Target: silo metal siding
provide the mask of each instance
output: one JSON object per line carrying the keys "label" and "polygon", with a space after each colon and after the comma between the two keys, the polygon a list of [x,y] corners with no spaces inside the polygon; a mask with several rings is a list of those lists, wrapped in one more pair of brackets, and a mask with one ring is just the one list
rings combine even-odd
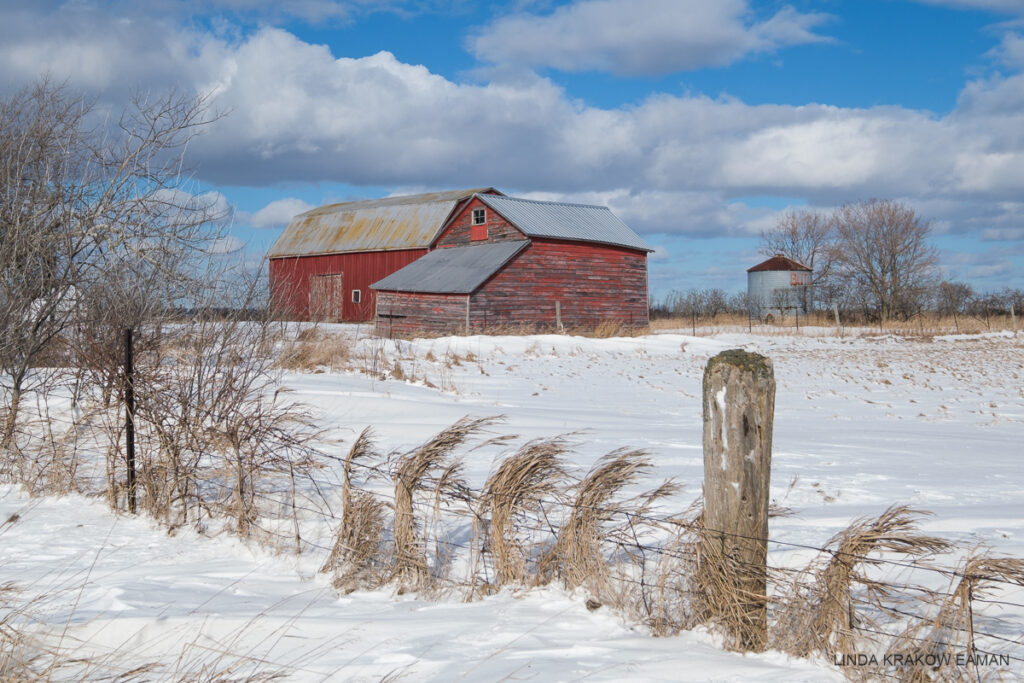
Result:
{"label": "silo metal siding", "polygon": [[[773,297],[776,289],[791,289],[791,273],[797,272],[802,273],[806,271],[764,271],[748,272],[748,292],[751,308],[750,312],[752,316],[764,318],[766,314],[771,313],[776,316],[780,314],[774,304]],[[759,304],[760,310],[756,310]]]}

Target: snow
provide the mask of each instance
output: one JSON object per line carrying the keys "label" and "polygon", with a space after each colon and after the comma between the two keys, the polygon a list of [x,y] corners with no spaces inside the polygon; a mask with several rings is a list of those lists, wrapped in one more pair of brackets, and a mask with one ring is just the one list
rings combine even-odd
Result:
{"label": "snow", "polygon": [[[707,358],[729,347],[755,351],[773,359],[777,382],[771,495],[795,515],[771,519],[770,564],[801,567],[811,555],[802,545],[820,546],[857,517],[877,514],[893,503],[907,503],[936,513],[922,522],[923,529],[966,547],[984,545],[1004,555],[1024,557],[1024,336],[1003,333],[939,336],[932,341],[873,334],[837,336],[825,327],[798,334],[759,335],[734,332],[700,336],[671,333],[632,338],[595,339],[560,335],[451,337],[403,341],[363,338],[352,342],[354,356],[387,358],[390,362],[339,372],[287,373],[282,380],[338,441],[324,447],[339,457],[363,428],[372,424],[382,451],[411,449],[464,415],[505,417],[492,433],[518,435],[518,441],[570,433],[573,462],[581,473],[603,454],[620,447],[648,449],[655,464],[646,487],[673,476],[685,487],[664,505],[681,512],[700,494],[703,471],[701,381]],[[16,583],[18,602],[31,608],[33,630],[87,655],[110,657],[109,665],[160,662],[162,674],[187,678],[202,668],[236,666],[231,676],[281,670],[289,680],[378,680],[386,676],[422,680],[843,680],[840,669],[822,661],[792,659],[776,651],[746,656],[723,651],[715,635],[699,630],[661,639],[605,607],[589,612],[584,596],[552,588],[504,592],[473,602],[372,591],[339,596],[317,572],[332,530],[306,515],[302,535],[310,542],[299,556],[232,537],[180,529],[172,536],[150,519],[112,514],[101,500],[76,495],[30,498],[19,487],[0,486],[0,584]],[[1024,608],[1002,607],[987,627],[1014,640],[1024,628]],[[467,478],[478,489],[501,451],[494,448],[467,453]],[[997,590],[995,599],[1024,603],[1024,591]],[[391,380],[383,369],[398,361],[408,381]],[[328,326],[329,332],[356,334],[351,326]]]}

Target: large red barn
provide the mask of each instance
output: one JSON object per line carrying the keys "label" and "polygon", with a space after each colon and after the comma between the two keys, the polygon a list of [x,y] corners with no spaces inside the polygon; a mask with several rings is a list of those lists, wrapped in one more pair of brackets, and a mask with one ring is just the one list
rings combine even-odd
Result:
{"label": "large red barn", "polygon": [[648,325],[647,255],[652,249],[606,207],[530,200],[480,193],[459,209],[442,231],[429,253],[371,286],[377,293],[377,331],[382,334],[465,331],[510,327],[591,327],[608,322],[638,327]]}
{"label": "large red barn", "polygon": [[516,199],[490,188],[349,203],[319,208],[296,217],[270,252],[271,286],[277,301],[295,319],[376,320],[378,333],[399,335],[515,327],[580,327],[609,322],[640,327],[648,323],[646,258],[651,249],[606,207]]}
{"label": "large red barn", "polygon": [[270,284],[275,303],[287,317],[298,320],[347,321],[368,321],[374,318],[376,299],[370,285],[426,254],[440,233],[458,209],[478,193],[501,194],[492,187],[325,205],[296,216],[289,224],[268,253]]}

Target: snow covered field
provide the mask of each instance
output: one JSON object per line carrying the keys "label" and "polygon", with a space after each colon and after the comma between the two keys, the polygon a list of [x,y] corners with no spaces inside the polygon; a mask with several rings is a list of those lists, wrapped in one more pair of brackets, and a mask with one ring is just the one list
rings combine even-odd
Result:
{"label": "snow covered field", "polygon": [[[999,333],[918,340],[868,334],[840,337],[831,331],[810,329],[797,336],[724,333],[697,337],[668,333],[632,338],[598,339],[560,336],[458,337],[396,342],[362,338],[355,349],[368,371],[286,373],[282,383],[310,407],[336,440],[324,449],[340,457],[363,428],[372,424],[382,451],[407,451],[465,415],[505,417],[492,432],[529,439],[573,432],[571,460],[583,471],[600,456],[619,447],[648,449],[655,464],[647,487],[673,476],[685,487],[665,504],[680,511],[700,495],[702,475],[700,384],[705,361],[727,347],[756,351],[772,358],[778,383],[771,496],[795,514],[771,520],[771,540],[770,557],[772,566],[803,566],[817,547],[860,515],[876,515],[895,502],[933,511],[921,528],[966,548],[982,544],[1004,555],[1024,558],[1024,335]],[[9,485],[0,489],[0,585],[12,582],[39,630],[93,658],[91,675],[161,662],[158,678],[194,678],[230,667],[230,676],[283,672],[289,680],[710,680],[842,680],[842,670],[824,661],[796,660],[776,652],[746,656],[722,651],[715,636],[700,630],[660,639],[604,608],[588,612],[584,596],[547,588],[522,593],[506,591],[477,602],[439,601],[377,591],[338,596],[318,570],[334,530],[307,509],[302,518],[303,553],[297,556],[222,535],[211,537],[185,530],[171,537],[148,519],[112,515],[101,502],[78,497],[32,499]],[[1011,605],[990,605],[983,617],[986,630],[1011,640],[999,650],[1024,659],[1024,590],[1003,588],[994,597]],[[479,489],[500,449],[467,453],[467,480]],[[339,326],[328,330],[352,336],[353,327]],[[1024,674],[1024,661],[1014,660],[1011,669]],[[391,378],[397,361],[405,380]]]}

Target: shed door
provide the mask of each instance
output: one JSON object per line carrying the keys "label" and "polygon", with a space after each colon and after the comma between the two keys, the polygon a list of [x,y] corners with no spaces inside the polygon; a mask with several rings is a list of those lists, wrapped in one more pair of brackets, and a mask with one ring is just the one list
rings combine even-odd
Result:
{"label": "shed door", "polygon": [[310,319],[315,321],[334,322],[342,319],[343,293],[343,274],[335,274],[317,275],[311,276],[309,301]]}

